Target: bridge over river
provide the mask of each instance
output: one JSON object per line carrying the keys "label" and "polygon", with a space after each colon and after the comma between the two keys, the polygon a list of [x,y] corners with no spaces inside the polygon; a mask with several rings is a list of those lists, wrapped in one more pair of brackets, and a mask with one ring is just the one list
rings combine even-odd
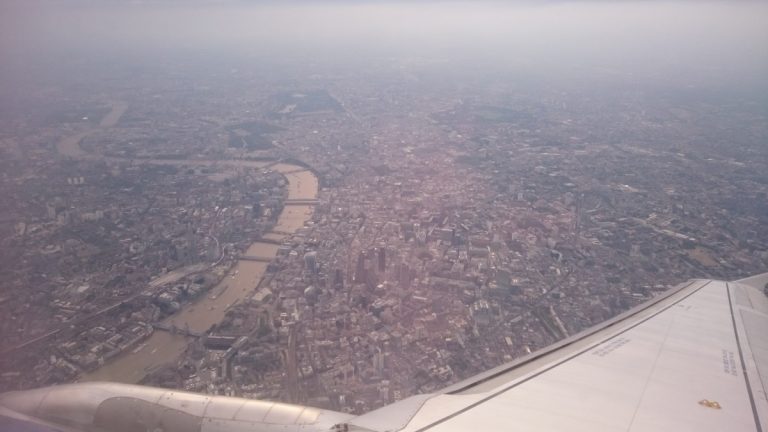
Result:
{"label": "bridge over river", "polygon": [[271,262],[273,258],[271,257],[262,256],[250,255],[240,255],[236,258],[239,260],[250,261],[259,262],[263,262],[267,263]]}

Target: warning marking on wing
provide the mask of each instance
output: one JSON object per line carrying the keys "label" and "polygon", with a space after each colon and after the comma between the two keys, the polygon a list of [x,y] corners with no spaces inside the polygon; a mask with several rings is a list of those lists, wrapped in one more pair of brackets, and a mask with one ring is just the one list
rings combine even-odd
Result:
{"label": "warning marking on wing", "polygon": [[619,338],[612,340],[609,342],[600,346],[591,353],[598,356],[603,357],[609,354],[624,345],[630,342],[631,339],[624,337],[619,337]]}

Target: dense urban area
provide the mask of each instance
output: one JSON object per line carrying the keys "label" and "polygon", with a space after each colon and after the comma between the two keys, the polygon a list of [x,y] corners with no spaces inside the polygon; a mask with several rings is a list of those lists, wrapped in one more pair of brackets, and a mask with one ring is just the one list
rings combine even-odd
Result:
{"label": "dense urban area", "polygon": [[768,116],[758,96],[607,74],[565,84],[542,77],[474,76],[472,71],[445,71],[443,65],[383,58],[368,68],[337,73],[316,64],[308,71],[288,66],[278,75],[262,68],[221,69],[159,63],[146,73],[115,68],[112,81],[94,80],[86,73],[49,87],[19,88],[0,116],[0,263],[0,390],[22,389],[66,382],[109,379],[219,394],[288,401],[359,414],[417,393],[432,391],[547,346],[616,315],[691,278],[734,279],[766,271],[768,259]]}

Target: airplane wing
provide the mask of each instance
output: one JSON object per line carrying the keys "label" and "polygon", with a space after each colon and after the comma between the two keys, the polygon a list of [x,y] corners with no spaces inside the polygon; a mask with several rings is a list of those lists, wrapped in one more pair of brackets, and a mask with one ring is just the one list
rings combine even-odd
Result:
{"label": "airplane wing", "polygon": [[[768,298],[764,292],[768,273],[739,281],[692,280],[608,321],[547,348],[454,385],[437,394],[417,395],[360,416],[275,403],[218,397],[110,383],[75,384],[1,395],[0,405],[27,416],[88,431],[240,431],[411,431],[590,431],[768,431]],[[172,423],[173,415],[185,419],[185,423]],[[127,427],[109,428],[108,424],[123,424]]]}
{"label": "airplane wing", "polygon": [[710,280],[692,280],[667,293],[598,326],[537,353],[452,386],[444,393],[418,401],[395,428],[386,426],[402,408],[386,407],[355,419],[350,422],[374,430],[431,431],[499,431],[506,430],[557,431],[723,431],[727,430],[764,431],[768,425],[768,299],[759,284],[768,280],[768,274],[734,283]]}

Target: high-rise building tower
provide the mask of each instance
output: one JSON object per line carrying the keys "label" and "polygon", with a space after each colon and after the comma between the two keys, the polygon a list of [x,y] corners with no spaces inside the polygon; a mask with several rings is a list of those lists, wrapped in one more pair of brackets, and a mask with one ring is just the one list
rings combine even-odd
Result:
{"label": "high-rise building tower", "polygon": [[358,255],[357,262],[354,277],[354,281],[357,283],[362,283],[366,280],[365,269],[365,257],[362,252]]}
{"label": "high-rise building tower", "polygon": [[334,270],[334,273],[332,281],[332,287],[337,290],[343,290],[344,288],[344,277],[343,272],[342,270],[338,268]]}
{"label": "high-rise building tower", "polygon": [[312,251],[308,252],[304,255],[304,258],[307,270],[310,275],[316,275],[318,271],[317,258],[317,251]]}
{"label": "high-rise building tower", "polygon": [[377,253],[378,251],[378,269],[379,273],[384,273],[384,272],[386,268],[386,251],[384,247],[379,247]]}

